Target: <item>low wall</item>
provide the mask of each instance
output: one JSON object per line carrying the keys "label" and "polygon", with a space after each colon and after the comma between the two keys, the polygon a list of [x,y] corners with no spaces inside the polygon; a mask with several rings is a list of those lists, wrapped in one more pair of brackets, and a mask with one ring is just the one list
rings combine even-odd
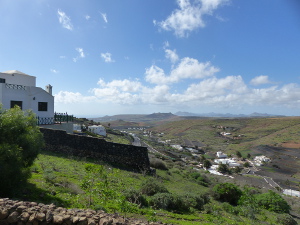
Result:
{"label": "low wall", "polygon": [[42,128],[40,128],[41,132],[43,133],[46,145],[45,150],[64,153],[70,155],[78,156],[81,157],[94,158],[105,162],[112,163],[138,170],[143,171],[148,171],[150,168],[150,164],[148,156],[148,152],[147,148],[129,145],[108,142],[102,139],[91,137],[72,134],[67,134],[65,131]]}
{"label": "low wall", "polygon": [[[6,198],[0,199],[0,225],[48,225],[56,224],[69,225],[139,225],[144,225],[148,224],[148,223],[130,218],[125,218],[117,214],[108,214],[103,211],[97,211],[89,209],[85,210],[73,209],[66,209],[61,207],[57,207],[53,204],[47,205],[41,203],[20,201],[14,201]],[[162,224],[160,223],[149,223],[152,224]]]}

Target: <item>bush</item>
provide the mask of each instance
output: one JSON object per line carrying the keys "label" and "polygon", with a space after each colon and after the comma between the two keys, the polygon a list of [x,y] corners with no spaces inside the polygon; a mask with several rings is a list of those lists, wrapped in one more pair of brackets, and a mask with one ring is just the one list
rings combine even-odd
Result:
{"label": "bush", "polygon": [[170,211],[185,212],[189,210],[191,203],[182,197],[174,194],[168,193],[158,193],[151,197],[150,204],[151,206],[156,209],[162,209]]}
{"label": "bush", "polygon": [[227,202],[233,205],[237,205],[237,204],[239,200],[242,195],[242,192],[235,184],[231,183],[219,183],[213,187],[213,195],[214,199],[215,199],[222,202]]}
{"label": "bush", "polygon": [[130,202],[136,204],[140,206],[148,206],[148,203],[146,197],[143,195],[142,195],[140,191],[132,189],[129,189],[124,192],[125,199]]}
{"label": "bush", "polygon": [[209,178],[207,176],[203,175],[198,172],[194,172],[190,174],[190,177],[198,183],[198,184],[206,187],[209,186],[210,182]]}
{"label": "bush", "polygon": [[217,171],[224,174],[226,173],[230,173],[231,172],[228,166],[229,165],[223,164],[219,164]]}
{"label": "bush", "polygon": [[296,225],[298,224],[297,221],[295,221],[293,217],[287,214],[283,214],[281,215],[279,214],[277,218],[277,223],[284,225]]}
{"label": "bush", "polygon": [[29,168],[33,163],[44,143],[42,134],[36,124],[36,119],[35,114],[30,111],[24,112],[18,107],[7,110],[3,110],[0,105],[0,178],[1,182],[6,185],[0,185],[0,197],[8,196],[15,192],[16,188],[21,187],[21,183],[26,181],[30,176],[30,172]]}
{"label": "bush", "polygon": [[279,213],[289,213],[290,207],[287,202],[283,199],[283,197],[273,191],[270,190],[266,193],[260,194],[256,196],[257,201],[260,206],[270,211],[276,212]]}
{"label": "bush", "polygon": [[166,165],[162,160],[154,158],[155,159],[151,159],[150,162],[150,166],[156,169],[164,170],[168,170],[168,169]]}
{"label": "bush", "polygon": [[150,196],[152,196],[158,193],[168,193],[168,190],[163,185],[153,178],[149,178],[151,179],[147,179],[144,183],[143,181],[141,188],[141,193]]}

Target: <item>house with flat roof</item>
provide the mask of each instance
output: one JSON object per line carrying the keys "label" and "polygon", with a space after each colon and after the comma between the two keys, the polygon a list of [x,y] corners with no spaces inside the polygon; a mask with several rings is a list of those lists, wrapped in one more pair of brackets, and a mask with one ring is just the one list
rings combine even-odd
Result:
{"label": "house with flat roof", "polygon": [[54,97],[52,94],[52,86],[48,84],[44,90],[40,87],[36,87],[36,77],[21,72],[16,70],[9,70],[11,71],[0,72],[0,102],[3,106],[4,109],[12,108],[16,105],[20,107],[23,110],[32,110],[37,116],[39,124],[54,124]]}

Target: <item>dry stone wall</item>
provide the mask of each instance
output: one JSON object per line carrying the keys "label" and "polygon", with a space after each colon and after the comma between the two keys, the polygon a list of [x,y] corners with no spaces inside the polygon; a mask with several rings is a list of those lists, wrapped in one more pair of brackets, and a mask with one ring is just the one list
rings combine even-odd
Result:
{"label": "dry stone wall", "polygon": [[149,171],[150,165],[147,148],[143,147],[121,144],[108,142],[103,139],[73,134],[67,134],[65,131],[42,128],[40,128],[41,132],[43,133],[46,145],[45,149],[49,151],[60,152],[67,154],[81,157],[94,158],[105,162],[112,163],[123,166],[142,171]]}
{"label": "dry stone wall", "polygon": [[[68,209],[56,206],[52,204],[50,205],[46,205],[41,203],[21,201],[14,201],[7,198],[0,198],[0,225],[55,225],[53,224],[62,225],[130,225],[128,224],[137,225],[145,225],[149,223],[131,218],[126,218],[117,214],[108,214],[103,211],[97,211],[89,209],[85,210],[75,209]],[[160,223],[150,223],[151,224],[162,224]]]}

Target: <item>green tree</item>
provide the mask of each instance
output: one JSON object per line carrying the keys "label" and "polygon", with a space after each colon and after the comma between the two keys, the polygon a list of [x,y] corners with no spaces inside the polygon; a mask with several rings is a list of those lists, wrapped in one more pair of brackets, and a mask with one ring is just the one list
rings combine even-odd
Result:
{"label": "green tree", "polygon": [[242,195],[242,192],[235,184],[231,183],[219,183],[213,187],[213,197],[217,200],[224,202],[227,202],[233,205],[237,205],[237,204],[239,200]]}
{"label": "green tree", "polygon": [[290,207],[286,201],[283,197],[273,191],[269,190],[268,192],[261,194],[257,195],[257,201],[260,206],[270,211],[276,212],[279,213],[289,213]]}
{"label": "green tree", "polygon": [[230,173],[230,170],[227,164],[222,164],[220,163],[218,167],[217,171],[224,174],[225,173]]}
{"label": "green tree", "polygon": [[238,158],[242,158],[242,155],[240,151],[236,151],[236,155]]}
{"label": "green tree", "polygon": [[203,166],[204,168],[209,169],[212,165],[210,161],[206,159],[205,161],[204,159]]}
{"label": "green tree", "polygon": [[30,176],[29,168],[33,163],[44,143],[42,134],[36,124],[36,115],[31,111],[23,111],[17,106],[11,109],[5,110],[0,105],[0,177],[1,183],[6,185],[0,185],[0,197],[9,196],[16,191],[17,188],[22,186],[22,182],[25,182]]}

